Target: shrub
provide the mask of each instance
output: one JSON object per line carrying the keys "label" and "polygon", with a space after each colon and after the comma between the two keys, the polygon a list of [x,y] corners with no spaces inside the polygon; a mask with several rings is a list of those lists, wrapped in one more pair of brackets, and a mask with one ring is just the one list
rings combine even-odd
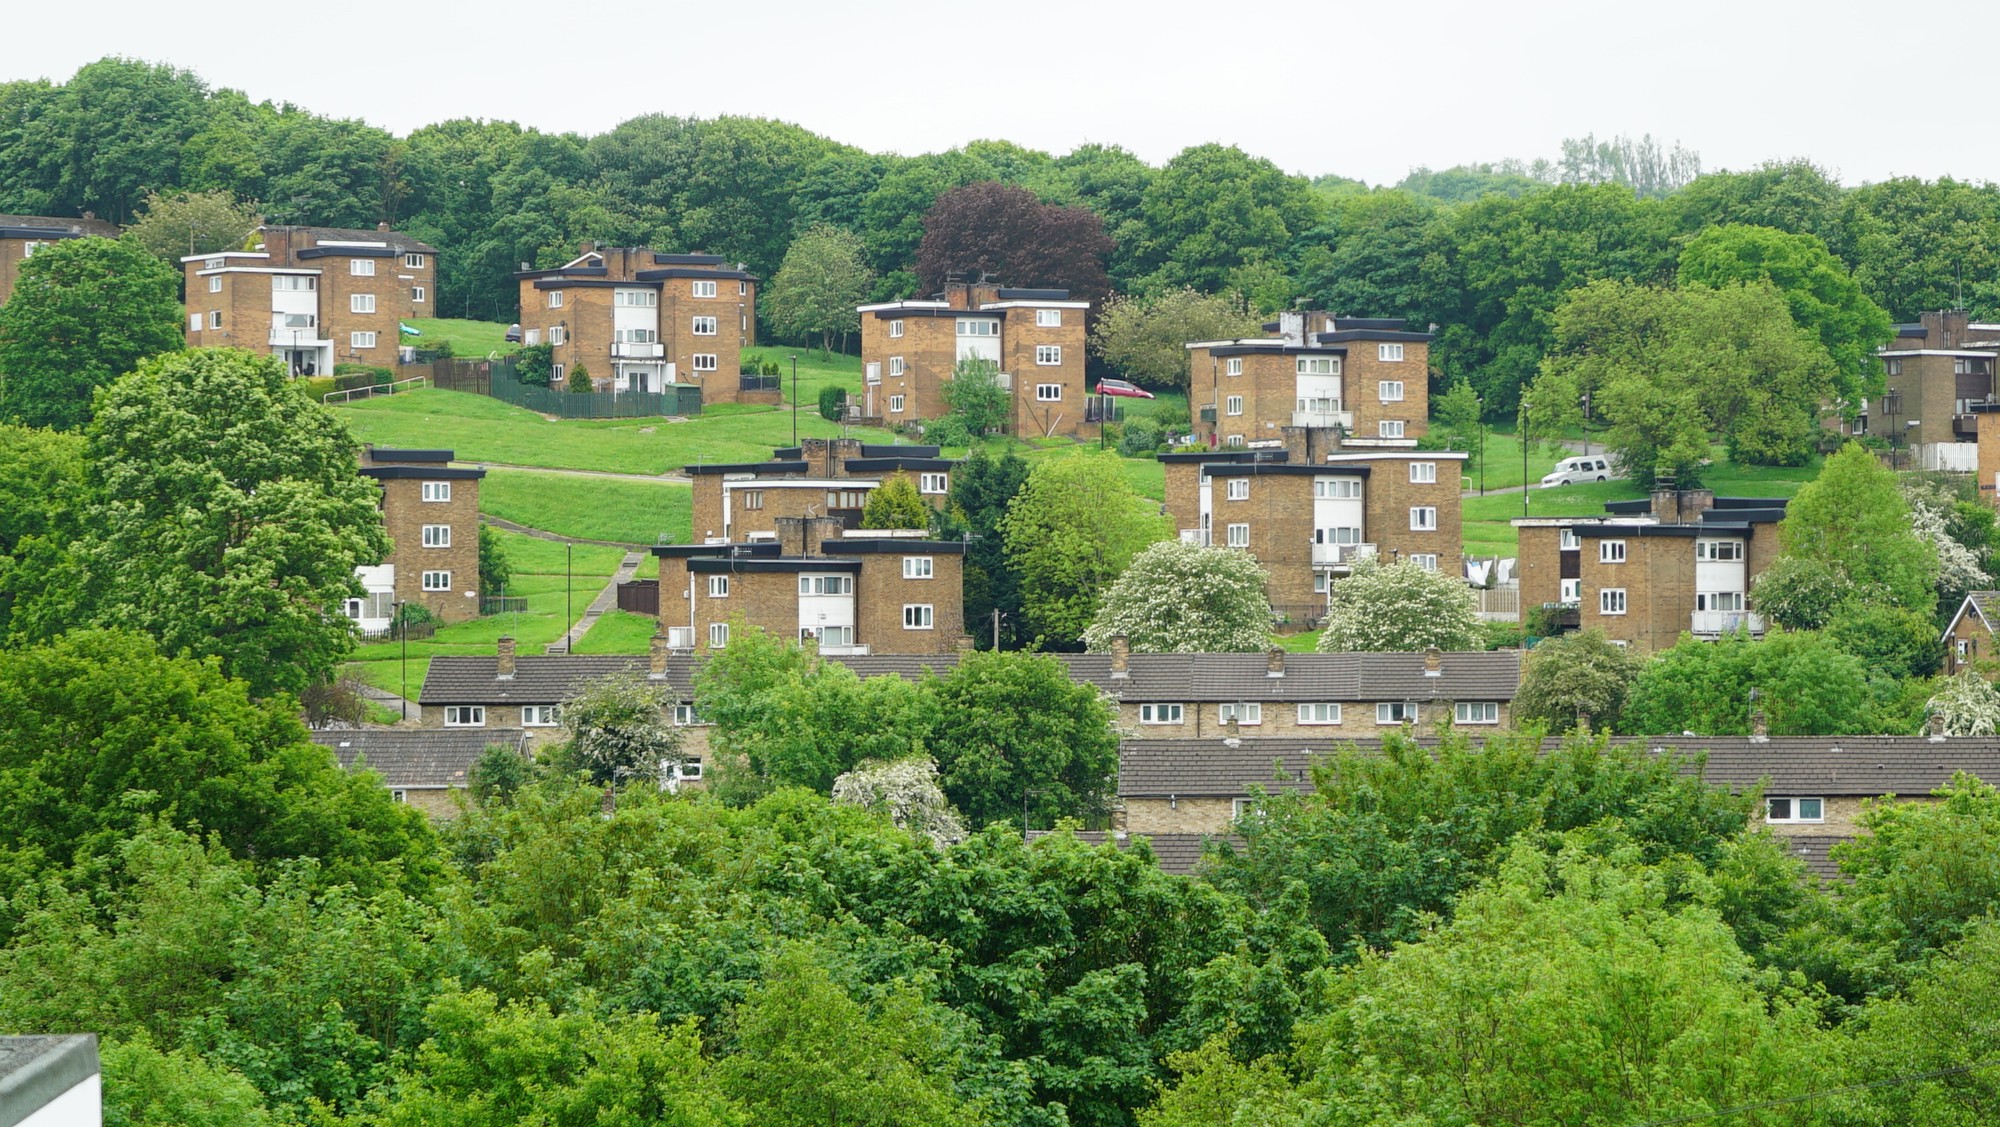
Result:
{"label": "shrub", "polygon": [[592,381],[586,366],[579,364],[569,372],[566,378],[566,390],[571,393],[586,393],[592,391]]}
{"label": "shrub", "polygon": [[847,396],[844,388],[836,387],[826,387],[819,392],[818,411],[821,417],[829,421],[838,422],[844,415]]}
{"label": "shrub", "polygon": [[1157,450],[1162,440],[1162,433],[1158,422],[1151,416],[1137,416],[1127,420],[1121,429],[1118,446],[1119,454],[1129,457],[1148,457]]}
{"label": "shrub", "polygon": [[782,368],[778,361],[771,359],[764,359],[760,366],[760,374],[764,376],[782,376]]}
{"label": "shrub", "polygon": [[947,415],[924,425],[923,436],[928,443],[940,446],[970,446],[972,437],[962,418],[956,415]]}
{"label": "shrub", "polygon": [[352,363],[335,364],[333,371],[335,390],[348,390],[385,385],[394,381],[394,374],[390,369]]}
{"label": "shrub", "polygon": [[524,385],[547,386],[551,378],[553,359],[553,346],[545,344],[522,347],[516,355],[516,376]]}
{"label": "shrub", "polygon": [[322,403],[325,395],[339,389],[333,376],[315,376],[313,377],[302,377],[297,380],[295,385],[310,400],[315,403]]}

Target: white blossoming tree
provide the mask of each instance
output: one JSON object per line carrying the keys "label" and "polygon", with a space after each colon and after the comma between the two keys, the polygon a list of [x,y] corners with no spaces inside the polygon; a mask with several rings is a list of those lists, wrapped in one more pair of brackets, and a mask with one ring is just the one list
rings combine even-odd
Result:
{"label": "white blossoming tree", "polygon": [[1172,539],[1153,544],[1135,557],[1124,573],[1105,592],[1095,619],[1082,636],[1089,651],[1109,650],[1113,636],[1124,634],[1133,653],[1259,652],[1267,646],[1272,613],[1265,592],[1267,575],[1250,554],[1225,548],[1204,547]]}
{"label": "white blossoming tree", "polygon": [[1417,651],[1433,647],[1447,651],[1480,648],[1478,603],[1470,588],[1457,576],[1420,567],[1411,561],[1385,565],[1364,559],[1357,562],[1351,574],[1333,583],[1325,626],[1317,647],[1321,653]]}
{"label": "white blossoming tree", "polygon": [[663,686],[636,675],[617,675],[590,682],[562,706],[562,724],[569,738],[564,767],[588,774],[597,784],[615,784],[630,778],[666,778],[661,773],[667,765],[680,763],[682,735],[667,719],[671,699]]}
{"label": "white blossoming tree", "polygon": [[2000,690],[1969,668],[1954,677],[1941,679],[1939,690],[1927,703],[1926,712],[1939,734],[1957,736],[1993,735],[2000,731]]}
{"label": "white blossoming tree", "polygon": [[1931,545],[1936,553],[1939,567],[1936,583],[1943,604],[1955,605],[1967,592],[1988,587],[1992,581],[1985,572],[1978,554],[1951,535],[1948,521],[1953,499],[1942,489],[1932,483],[1914,483],[1905,486],[1904,493],[1909,505],[1911,529],[1919,539]]}
{"label": "white blossoming tree", "polygon": [[948,801],[941,788],[936,762],[928,757],[888,761],[868,760],[836,778],[830,795],[836,804],[851,805],[886,815],[900,828],[924,837],[940,848],[962,841],[968,836],[964,820]]}

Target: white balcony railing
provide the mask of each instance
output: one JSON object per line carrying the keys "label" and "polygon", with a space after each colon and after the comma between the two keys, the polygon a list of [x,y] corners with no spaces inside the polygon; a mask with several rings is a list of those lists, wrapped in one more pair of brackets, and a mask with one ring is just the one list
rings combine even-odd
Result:
{"label": "white balcony railing", "polygon": [[1356,560],[1362,558],[1374,558],[1377,554],[1377,545],[1370,543],[1346,545],[1318,544],[1312,545],[1312,563],[1322,565],[1350,565]]}
{"label": "white balcony railing", "polygon": [[612,358],[641,360],[660,359],[664,357],[663,344],[656,342],[613,342],[610,347]]}
{"label": "white balcony railing", "polygon": [[1353,413],[1344,411],[1293,411],[1291,425],[1301,427],[1329,428],[1337,425],[1351,431],[1353,426]]}
{"label": "white balcony railing", "polygon": [[692,627],[675,626],[667,629],[669,649],[682,650],[690,650],[694,648],[694,640],[695,632]]}
{"label": "white balcony railing", "polygon": [[871,652],[869,644],[856,644],[854,645],[828,645],[820,647],[819,652],[822,656],[869,656]]}
{"label": "white balcony railing", "polygon": [[1753,636],[1765,633],[1765,623],[1762,616],[1753,612],[1737,611],[1724,612],[1718,611],[1697,611],[1691,613],[1691,632],[1699,636],[1718,636],[1735,633],[1740,629],[1747,629]]}

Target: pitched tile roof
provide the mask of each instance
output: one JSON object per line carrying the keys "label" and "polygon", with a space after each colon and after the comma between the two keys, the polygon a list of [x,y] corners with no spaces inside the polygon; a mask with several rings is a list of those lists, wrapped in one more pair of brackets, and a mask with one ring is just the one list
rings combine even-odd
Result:
{"label": "pitched tile roof", "polygon": [[[1142,834],[1123,831],[1072,831],[1079,841],[1092,846],[1101,845],[1109,841],[1122,850],[1129,848],[1134,841],[1142,839],[1147,841],[1161,870],[1175,875],[1189,875],[1195,871],[1210,841],[1227,840],[1239,848],[1244,844],[1243,839],[1234,835],[1214,835],[1194,833]],[[1032,831],[1028,836],[1031,841],[1047,836],[1054,831]]]}
{"label": "pitched tile roof", "polygon": [[500,745],[520,748],[523,734],[520,729],[498,728],[456,729],[397,729],[322,730],[312,733],[313,741],[332,750],[343,768],[353,770],[359,760],[382,776],[385,786],[407,789],[466,787],[471,768],[489,746]]}
{"label": "pitched tile roof", "polygon": [[[441,656],[432,658],[419,698],[420,705],[485,704],[493,705],[556,704],[571,698],[583,683],[621,673],[647,674],[651,665],[647,655],[557,655],[518,655],[513,678],[501,681],[497,675],[497,656]],[[667,682],[678,700],[690,699],[692,668],[684,657],[671,662]]]}
{"label": "pitched tile roof", "polygon": [[37,216],[0,214],[0,227],[19,228],[54,229],[74,235],[116,238],[120,236],[120,228],[115,224],[94,218]]}
{"label": "pitched tile roof", "polygon": [[1776,838],[1786,851],[1800,858],[1812,875],[1826,881],[1841,879],[1842,875],[1838,866],[1831,858],[1830,851],[1833,846],[1853,839],[1852,837],[1837,835],[1787,835]]}
{"label": "pitched tile roof", "polygon": [[[1209,702],[1249,701],[1310,702],[1405,700],[1512,700],[1521,680],[1519,651],[1445,653],[1438,677],[1426,677],[1422,653],[1285,654],[1283,677],[1270,676],[1267,654],[1134,654],[1129,656],[1127,677],[1113,677],[1110,654],[1057,654],[1075,680],[1090,681],[1122,701]],[[894,673],[913,680],[929,668],[943,674],[956,666],[958,654],[932,655],[877,655],[834,658],[864,677]]]}

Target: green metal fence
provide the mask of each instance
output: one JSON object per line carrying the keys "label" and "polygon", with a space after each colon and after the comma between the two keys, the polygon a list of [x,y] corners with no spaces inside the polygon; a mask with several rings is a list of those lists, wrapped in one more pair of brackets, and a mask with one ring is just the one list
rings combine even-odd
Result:
{"label": "green metal fence", "polygon": [[523,383],[518,377],[514,357],[492,360],[438,360],[431,365],[433,385],[440,388],[484,394],[544,414],[568,418],[620,418],[700,415],[702,399],[700,387],[691,385],[669,385],[664,392],[576,392]]}

